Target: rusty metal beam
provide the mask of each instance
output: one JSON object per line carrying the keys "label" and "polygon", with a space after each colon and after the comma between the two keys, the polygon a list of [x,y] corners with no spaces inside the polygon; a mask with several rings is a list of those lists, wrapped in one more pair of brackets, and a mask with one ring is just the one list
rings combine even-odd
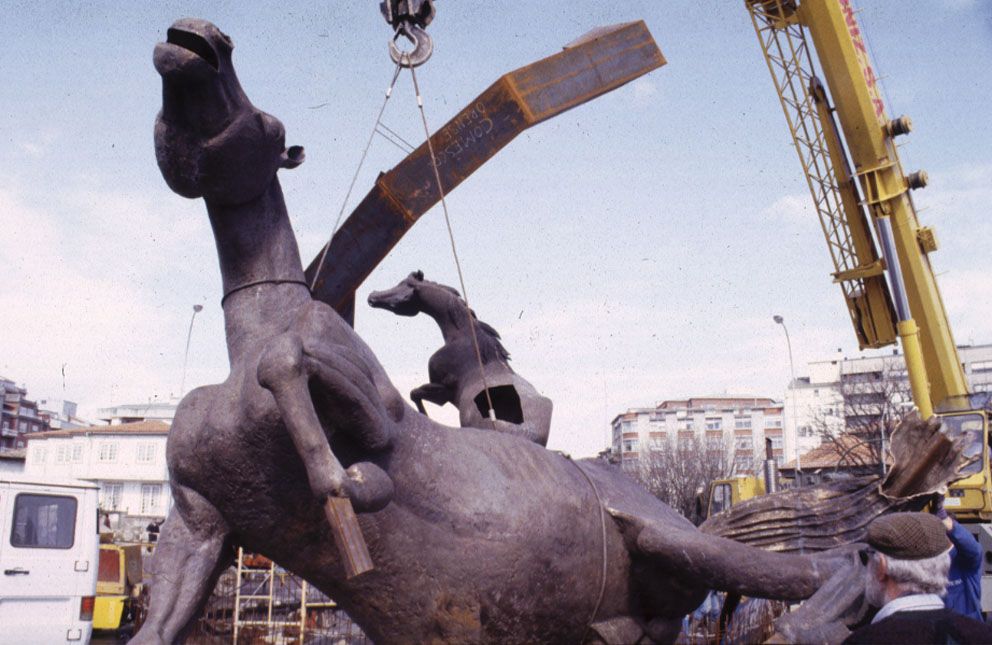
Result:
{"label": "rusty metal beam", "polygon": [[[665,64],[665,59],[642,20],[593,30],[567,46],[561,52],[506,74],[495,82],[431,137],[445,194],[450,192],[525,129],[617,88]],[[354,292],[418,218],[440,200],[426,142],[390,171],[379,176],[375,185],[331,239],[328,255],[313,288],[314,297],[335,307],[346,319],[353,320]],[[307,280],[312,282],[320,255],[307,268]]]}

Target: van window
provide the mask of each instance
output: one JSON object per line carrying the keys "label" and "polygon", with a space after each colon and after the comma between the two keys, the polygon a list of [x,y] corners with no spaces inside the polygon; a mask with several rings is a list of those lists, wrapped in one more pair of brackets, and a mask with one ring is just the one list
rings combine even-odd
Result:
{"label": "van window", "polygon": [[12,530],[9,543],[15,547],[68,549],[73,546],[74,540],[77,500],[72,497],[30,494],[18,494],[15,499]]}

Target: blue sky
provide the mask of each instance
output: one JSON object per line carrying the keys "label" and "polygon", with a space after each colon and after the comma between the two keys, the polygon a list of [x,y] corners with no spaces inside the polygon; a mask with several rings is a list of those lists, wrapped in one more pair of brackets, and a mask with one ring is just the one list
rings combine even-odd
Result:
{"label": "blue sky", "polygon": [[[649,76],[525,132],[452,194],[449,205],[472,306],[503,335],[516,369],[556,402],[551,446],[584,455],[604,447],[608,420],[626,408],[689,395],[741,393],[782,397],[789,373],[784,338],[770,316],[781,313],[789,326],[797,365],[857,348],[794,150],[743,2],[440,2],[433,25],[435,55],[419,72],[431,128],[437,128],[501,74],[550,54],[593,27],[643,17],[669,62]],[[374,3],[101,2],[86,3],[9,2],[0,31],[0,300],[0,373],[26,385],[34,398],[65,397],[88,409],[178,393],[191,305],[204,304],[193,332],[187,386],[224,380],[227,370],[216,256],[203,204],[169,192],[155,165],[151,133],[162,90],[150,54],[173,20],[187,15],[210,19],[235,40],[235,67],[252,102],[284,121],[288,143],[306,146],[307,163],[280,176],[305,263],[328,237],[392,71],[385,47],[389,33]],[[926,168],[932,185],[914,195],[924,223],[936,227],[942,248],[932,256],[958,342],[992,342],[992,217],[992,127],[988,119],[992,82],[992,3],[971,0],[858,2],[891,115],[909,114],[916,127],[899,152],[908,171]],[[429,318],[400,318],[359,305],[357,326],[403,392],[426,381],[426,361],[442,340]],[[392,285],[415,268],[437,281],[458,284],[441,214],[436,208],[422,219],[366,282],[358,296]],[[408,77],[404,76],[386,112],[385,123],[416,144],[423,139]],[[377,138],[352,197],[352,206],[403,153]]]}

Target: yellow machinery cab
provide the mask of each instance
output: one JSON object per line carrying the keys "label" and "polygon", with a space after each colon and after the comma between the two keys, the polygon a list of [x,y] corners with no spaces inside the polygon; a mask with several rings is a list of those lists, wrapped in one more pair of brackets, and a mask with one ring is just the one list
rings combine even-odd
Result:
{"label": "yellow machinery cab", "polygon": [[142,581],[142,564],[141,547],[137,545],[129,546],[120,546],[112,544],[100,544],[99,561],[93,624],[93,629],[106,630],[117,630],[130,620],[131,601]]}
{"label": "yellow machinery cab", "polygon": [[741,476],[714,480],[711,484],[708,499],[707,518],[724,511],[741,502],[765,494],[765,485],[761,478],[754,476]]}

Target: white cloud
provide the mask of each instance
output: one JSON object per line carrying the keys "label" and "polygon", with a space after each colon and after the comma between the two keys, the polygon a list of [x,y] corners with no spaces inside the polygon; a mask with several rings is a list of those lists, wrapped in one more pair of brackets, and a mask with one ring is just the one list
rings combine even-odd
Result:
{"label": "white cloud", "polygon": [[45,128],[33,132],[34,138],[30,140],[21,140],[17,142],[17,148],[32,158],[39,159],[46,156],[50,151],[60,136],[59,132],[52,128]]}
{"label": "white cloud", "polygon": [[633,102],[638,107],[643,107],[647,106],[653,102],[658,93],[657,85],[650,79],[646,77],[640,77],[632,83]]}
{"label": "white cloud", "polygon": [[807,225],[816,221],[816,215],[811,203],[810,193],[801,193],[782,196],[777,199],[770,205],[762,210],[762,216],[779,222],[791,225]]}
{"label": "white cloud", "polygon": [[[169,281],[179,274],[196,275],[196,267],[185,266],[177,258],[188,246],[205,244],[195,239],[198,225],[178,226],[169,218],[176,214],[153,208],[150,200],[121,193],[70,192],[63,205],[35,200],[0,186],[0,266],[4,266],[4,280],[0,286],[0,311],[4,311],[4,332],[0,341],[0,373],[28,386],[30,397],[61,396],[89,407],[147,399],[150,395],[166,396],[178,390],[182,345],[189,314],[185,307],[173,305]],[[66,366],[66,390],[62,390],[62,366]],[[174,275],[158,275],[168,265]],[[212,254],[209,236],[205,243]]]}

